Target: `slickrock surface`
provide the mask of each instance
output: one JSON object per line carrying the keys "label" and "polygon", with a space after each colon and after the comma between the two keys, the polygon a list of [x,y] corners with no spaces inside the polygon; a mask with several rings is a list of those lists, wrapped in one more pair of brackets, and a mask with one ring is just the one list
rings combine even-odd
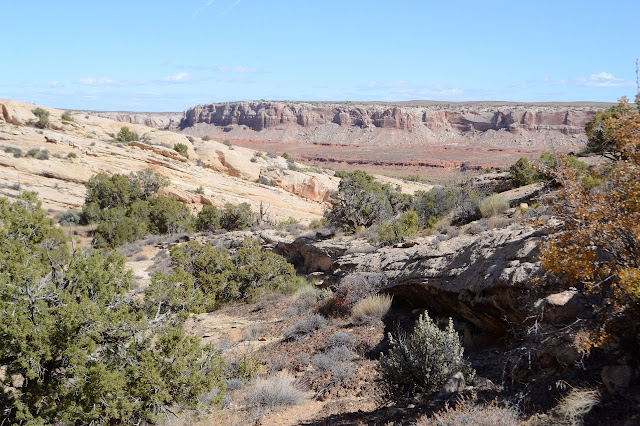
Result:
{"label": "slickrock surface", "polygon": [[[216,140],[204,141],[169,131],[164,131],[139,124],[127,124],[139,137],[136,142],[122,143],[113,140],[124,123],[82,112],[71,112],[73,122],[61,121],[63,110],[42,107],[50,113],[48,128],[38,129],[29,125],[30,120],[37,120],[32,111],[37,106],[30,104],[0,98],[0,196],[15,196],[19,191],[30,190],[38,192],[45,207],[57,211],[78,208],[84,202],[85,190],[84,185],[92,175],[102,172],[126,174],[147,168],[151,168],[169,177],[173,183],[163,193],[190,205],[196,210],[203,204],[222,206],[226,203],[248,202],[258,211],[261,202],[272,220],[283,220],[291,217],[305,222],[320,217],[331,193],[337,189],[339,179],[329,170],[316,168],[310,169],[298,164],[288,162],[282,157],[268,156],[247,148],[226,145]],[[389,179],[390,183],[402,186],[405,190],[428,189],[430,186]],[[31,149],[48,151],[49,159],[43,160],[24,156]],[[177,153],[173,148],[177,142],[188,146],[189,159]],[[7,148],[18,148],[23,155],[16,158]],[[205,194],[195,193],[200,186]]]}

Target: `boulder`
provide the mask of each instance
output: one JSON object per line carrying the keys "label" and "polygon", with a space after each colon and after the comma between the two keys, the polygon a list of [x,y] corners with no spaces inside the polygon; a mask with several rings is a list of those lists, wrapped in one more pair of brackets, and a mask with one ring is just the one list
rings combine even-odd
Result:
{"label": "boulder", "polygon": [[628,388],[634,376],[634,369],[628,365],[611,365],[603,367],[601,374],[601,378],[607,389],[611,393],[618,393]]}

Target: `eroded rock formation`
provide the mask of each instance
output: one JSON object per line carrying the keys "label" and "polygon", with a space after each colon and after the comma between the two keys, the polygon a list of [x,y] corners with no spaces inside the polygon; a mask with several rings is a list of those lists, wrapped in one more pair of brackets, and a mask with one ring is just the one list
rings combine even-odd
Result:
{"label": "eroded rock formation", "polygon": [[[352,103],[322,103],[258,101],[200,105],[188,109],[177,127],[182,130],[201,124],[209,124],[229,130],[234,126],[244,126],[253,131],[296,127],[317,130],[316,134],[310,136],[311,142],[323,142],[330,141],[317,127],[335,126],[358,130],[395,129],[427,139],[451,132],[458,134],[475,134],[490,131],[504,131],[516,134],[520,131],[549,132],[565,135],[580,135],[584,133],[584,126],[602,106],[598,104],[589,105],[519,104],[498,103],[488,104],[404,103],[400,105],[377,103],[356,104]],[[339,143],[356,142],[342,138],[332,141]],[[354,139],[358,138],[358,133],[354,133]]]}

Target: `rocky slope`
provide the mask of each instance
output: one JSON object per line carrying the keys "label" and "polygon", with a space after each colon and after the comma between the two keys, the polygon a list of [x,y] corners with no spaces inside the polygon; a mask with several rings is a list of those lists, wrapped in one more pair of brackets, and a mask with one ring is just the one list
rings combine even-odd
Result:
{"label": "rocky slope", "polygon": [[[317,168],[309,169],[276,156],[268,156],[254,150],[225,144],[214,140],[204,141],[168,131],[164,131],[138,124],[129,124],[130,128],[140,136],[138,141],[125,144],[112,140],[122,126],[121,122],[81,112],[70,112],[74,121],[61,121],[63,110],[41,107],[50,113],[48,126],[44,129],[38,129],[28,124],[30,120],[36,120],[33,110],[35,105],[0,98],[0,196],[14,196],[21,190],[32,190],[38,192],[46,208],[56,211],[77,208],[83,203],[85,191],[84,184],[91,176],[99,172],[124,173],[150,168],[171,178],[172,185],[164,190],[166,194],[191,205],[196,209],[203,204],[222,206],[226,203],[248,202],[257,210],[262,205],[273,220],[283,220],[292,217],[305,222],[321,216],[331,192],[336,190],[339,180],[332,171]],[[418,189],[429,189],[428,185],[409,183],[391,179],[389,183],[402,185],[408,193]],[[180,155],[172,148],[177,142],[188,146],[189,159]],[[40,160],[24,154],[31,150],[48,152],[48,159]],[[14,156],[12,149],[19,149],[22,155]],[[201,186],[204,192],[195,192]]]}

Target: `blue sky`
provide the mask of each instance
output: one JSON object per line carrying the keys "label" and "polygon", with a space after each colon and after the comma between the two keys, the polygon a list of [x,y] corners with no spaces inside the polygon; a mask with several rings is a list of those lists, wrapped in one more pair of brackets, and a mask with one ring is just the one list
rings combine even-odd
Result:
{"label": "blue sky", "polygon": [[573,1],[504,2],[405,0],[386,1],[332,0],[170,0],[23,1],[4,1],[0,8],[0,20],[4,35],[0,68],[0,96],[61,108],[145,111],[181,111],[195,104],[239,100],[433,100],[456,101],[489,100],[522,101],[614,101],[622,95],[632,98],[636,91],[635,59],[640,56],[639,0]]}

